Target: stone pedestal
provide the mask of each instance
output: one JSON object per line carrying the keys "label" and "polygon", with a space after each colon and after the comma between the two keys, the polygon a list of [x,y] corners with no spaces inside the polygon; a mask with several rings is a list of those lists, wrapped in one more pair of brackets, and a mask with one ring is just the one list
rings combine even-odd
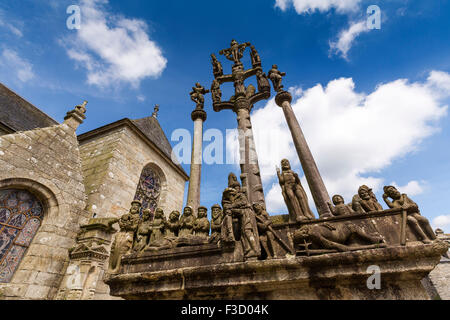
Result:
{"label": "stone pedestal", "polygon": [[[275,260],[220,264],[196,267],[192,266],[163,271],[128,273],[111,277],[105,280],[110,286],[112,294],[127,299],[260,299],[266,300],[285,299],[319,299],[323,300],[334,299],[429,299],[428,295],[420,282],[438,263],[441,255],[447,250],[447,244],[438,241],[430,245],[416,244],[409,246],[400,246],[352,252],[335,253],[306,257],[294,257]],[[368,267],[376,265],[380,268],[380,289],[369,289],[367,285],[368,280],[373,274]]]}
{"label": "stone pedestal", "polygon": [[320,217],[332,216],[329,208],[327,202],[331,202],[329,195],[321,177],[318,169],[300,126],[291,106],[292,97],[290,93],[285,91],[283,91],[278,93],[275,100],[278,106],[282,108],[292,136],[296,150],[312,195]]}
{"label": "stone pedestal", "polygon": [[55,300],[100,300],[113,298],[109,294],[109,288],[103,283],[103,276],[107,267],[107,260],[109,256],[111,240],[112,234],[117,231],[110,226],[117,219],[100,218],[98,219],[91,219],[87,225],[82,226],[77,238],[77,245],[70,250],[70,261]]}
{"label": "stone pedestal", "polygon": [[202,153],[203,131],[203,122],[206,121],[207,115],[205,111],[200,109],[197,109],[192,112],[191,117],[194,123],[194,132],[192,149],[191,160],[190,175],[188,193],[187,202],[187,206],[192,207],[194,216],[197,214],[197,209],[200,205],[200,191],[201,175]]}

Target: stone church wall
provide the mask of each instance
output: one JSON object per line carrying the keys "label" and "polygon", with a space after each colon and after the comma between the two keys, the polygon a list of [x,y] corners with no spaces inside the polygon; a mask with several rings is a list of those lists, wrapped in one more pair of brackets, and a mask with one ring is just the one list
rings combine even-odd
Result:
{"label": "stone church wall", "polygon": [[154,167],[161,177],[162,189],[159,205],[165,212],[167,217],[172,210],[181,210],[184,196],[185,180],[170,164],[131,129],[127,126],[123,126],[101,136],[82,142],[80,148],[88,198],[87,207],[92,213],[96,213],[98,217],[119,217],[128,212],[130,204],[134,197],[141,173],[144,167],[149,164],[154,164]]}
{"label": "stone church wall", "polygon": [[42,223],[33,240],[9,283],[0,283],[0,297],[6,299],[54,299],[69,261],[68,249],[75,245],[75,240],[80,224],[86,223],[88,219],[88,212],[84,211],[85,205],[85,189],[82,176],[77,137],[75,131],[78,125],[71,119],[60,125],[0,136],[0,189],[14,188],[27,190],[36,196],[43,204],[45,213]]}

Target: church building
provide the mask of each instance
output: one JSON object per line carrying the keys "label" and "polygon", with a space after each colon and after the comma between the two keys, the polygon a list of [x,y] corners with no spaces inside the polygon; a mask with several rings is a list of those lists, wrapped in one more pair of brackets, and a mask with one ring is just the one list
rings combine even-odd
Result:
{"label": "church building", "polygon": [[[149,209],[152,214],[157,207],[162,208],[167,215],[174,210],[182,211],[185,185],[189,176],[172,156],[172,148],[157,119],[157,108],[152,116],[134,120],[125,118],[77,136],[76,130],[86,120],[86,102],[67,113],[63,123],[59,123],[0,83],[0,299],[111,299],[108,287],[102,281],[107,265],[114,220],[127,212],[133,199],[142,202],[142,209]],[[94,217],[97,225],[88,222]]]}

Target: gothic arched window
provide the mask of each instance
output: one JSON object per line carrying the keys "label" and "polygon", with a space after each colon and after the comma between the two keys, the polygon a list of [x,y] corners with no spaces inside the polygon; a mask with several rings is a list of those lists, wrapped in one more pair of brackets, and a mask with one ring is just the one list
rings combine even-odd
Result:
{"label": "gothic arched window", "polygon": [[14,189],[0,190],[0,283],[6,283],[10,281],[13,275],[42,222],[44,212],[42,204],[34,195],[27,191]]}
{"label": "gothic arched window", "polygon": [[140,177],[136,193],[134,199],[141,201],[142,205],[142,210],[149,209],[152,217],[158,205],[161,192],[161,178],[149,164],[143,170]]}

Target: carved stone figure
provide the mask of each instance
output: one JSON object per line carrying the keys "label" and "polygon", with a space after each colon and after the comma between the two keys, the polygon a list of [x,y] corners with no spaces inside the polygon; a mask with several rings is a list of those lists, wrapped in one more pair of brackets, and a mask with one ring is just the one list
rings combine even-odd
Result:
{"label": "carved stone figure", "polygon": [[[224,242],[234,242],[235,240],[233,225],[234,224],[237,224],[238,219],[235,217],[235,223],[233,221],[233,217],[231,208],[232,206],[231,190],[234,190],[231,188],[226,188],[223,193],[222,199],[223,215],[223,219],[221,231],[221,237]],[[230,174],[229,179],[229,185],[230,183],[230,178],[232,179],[231,182],[233,182],[233,178],[237,178],[234,174]]]}
{"label": "carved stone figure", "polygon": [[269,81],[265,73],[260,69],[258,69],[256,73],[257,78],[258,90],[260,92],[264,92],[269,91],[270,93],[270,86]]}
{"label": "carved stone figure", "polygon": [[219,53],[225,56],[228,60],[233,61],[237,66],[237,64],[241,64],[240,60],[243,56],[246,47],[250,46],[250,43],[246,43],[240,44],[235,40],[231,40],[230,48],[221,50]]}
{"label": "carved stone figure", "polygon": [[[384,191],[383,198],[389,208],[402,208],[407,209],[407,221],[410,226],[413,230],[418,236],[420,240],[425,243],[429,243],[437,238],[431,227],[427,218],[421,216],[420,211],[417,204],[412,200],[405,194],[401,194],[394,186],[385,186]],[[392,201],[388,199],[391,197]]]}
{"label": "carved stone figure", "polygon": [[194,222],[193,229],[195,235],[198,236],[207,238],[209,236],[210,228],[210,223],[207,217],[207,208],[203,206],[198,207],[198,212],[197,217]]}
{"label": "carved stone figure", "polygon": [[116,235],[114,239],[113,243],[111,247],[111,252],[109,262],[109,273],[117,273],[120,267],[120,263],[122,256],[131,250],[133,246],[134,236],[138,226],[139,220],[140,219],[139,214],[141,207],[141,201],[133,201],[130,208],[129,212],[121,217],[118,222],[119,223],[120,231]]}
{"label": "carved stone figure", "polygon": [[180,213],[177,211],[172,211],[170,215],[169,214],[169,219],[165,224],[165,237],[174,237],[172,238],[178,237],[178,235],[180,227],[180,220],[179,222]]}
{"label": "carved stone figure", "polygon": [[180,219],[180,226],[179,237],[183,237],[193,235],[193,228],[195,217],[193,216],[192,209],[190,206],[186,206],[184,210],[183,214]]}
{"label": "carved stone figure", "polygon": [[354,210],[348,205],[347,206],[344,202],[344,198],[340,195],[333,195],[332,199],[334,206],[330,203],[328,203],[330,210],[334,216],[338,216],[355,214]]}
{"label": "carved stone figure", "polygon": [[[310,249],[315,250],[325,249],[336,250],[341,252],[374,248],[381,247],[386,247],[384,239],[380,234],[369,234],[360,227],[350,222],[335,224],[325,222],[320,224],[310,225],[304,225],[294,233],[294,243],[299,244],[310,243]],[[354,241],[356,239],[369,243],[368,245],[356,245],[350,244],[350,240]]]}
{"label": "carved stone figure", "polygon": [[309,220],[314,219],[314,215],[309,207],[306,193],[303,188],[301,184],[300,180],[297,174],[291,168],[290,163],[286,158],[281,161],[282,172],[278,167],[277,169],[277,173],[282,192],[283,197],[288,208],[290,219],[293,222],[304,220]]}
{"label": "carved stone figure", "polygon": [[211,218],[212,216],[211,223],[211,229],[210,242],[218,242],[221,238],[222,227],[223,217],[223,213],[221,208],[220,205],[216,204],[211,207]]}
{"label": "carved stone figure", "polygon": [[358,193],[359,199],[358,198],[354,198],[355,201],[359,201],[359,203],[364,211],[364,212],[368,213],[366,212],[382,211],[383,209],[381,205],[376,198],[376,197],[372,190],[368,186],[364,185],[358,189]]}
{"label": "carved stone figure", "polygon": [[192,92],[190,92],[191,100],[196,103],[196,109],[198,109],[203,110],[204,106],[204,94],[209,93],[210,91],[205,89],[204,87],[199,84],[201,83],[196,83],[195,87],[192,88]]}
{"label": "carved stone figure", "polygon": [[269,79],[272,81],[275,91],[280,92],[282,91],[283,87],[282,83],[281,85],[282,79],[282,77],[286,75],[286,73],[284,72],[280,72],[278,69],[277,65],[274,64],[268,74]]}
{"label": "carved stone figure", "polygon": [[255,259],[260,256],[260,250],[255,215],[244,192],[241,189],[239,184],[234,187],[229,189],[229,194],[232,202],[230,208],[233,217],[237,217],[239,221],[239,229],[246,259]]}
{"label": "carved stone figure", "polygon": [[143,211],[142,220],[139,222],[136,234],[136,237],[133,248],[134,251],[141,251],[148,245],[150,233],[151,233],[151,227],[152,223],[150,219],[151,217],[151,211],[148,209],[144,210]]}
{"label": "carved stone figure", "polygon": [[259,55],[257,51],[253,45],[250,46],[251,51],[250,54],[253,68],[258,67],[256,66],[261,66],[261,60]]}
{"label": "carved stone figure", "polygon": [[151,224],[150,247],[151,246],[155,243],[163,239],[164,235],[164,230],[166,221],[165,219],[163,210],[160,208],[156,208],[154,219]]}
{"label": "carved stone figure", "polygon": [[215,78],[212,83],[211,88],[212,99],[214,103],[220,103],[221,101],[222,93],[220,88],[220,84]]}
{"label": "carved stone figure", "polygon": [[258,203],[254,203],[253,206],[256,216],[255,216],[258,228],[259,238],[261,246],[267,254],[267,259],[271,259],[275,257],[274,243],[275,239],[272,227],[271,229],[272,222],[270,219],[269,215],[262,205]]}
{"label": "carved stone figure", "polygon": [[223,74],[223,68],[221,64],[217,59],[215,55],[216,54],[211,54],[212,63],[213,69],[213,73],[215,77],[222,76]]}

